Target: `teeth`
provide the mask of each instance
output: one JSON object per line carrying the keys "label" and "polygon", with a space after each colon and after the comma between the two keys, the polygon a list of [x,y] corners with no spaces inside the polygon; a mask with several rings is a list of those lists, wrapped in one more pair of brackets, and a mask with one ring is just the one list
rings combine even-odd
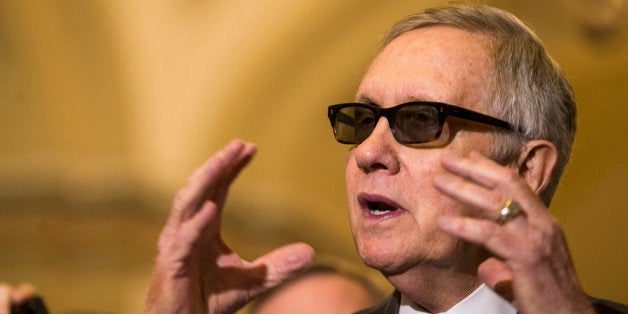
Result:
{"label": "teeth", "polygon": [[370,210],[370,213],[374,215],[383,215],[392,211],[388,210]]}
{"label": "teeth", "polygon": [[397,209],[389,205],[382,203],[373,202],[369,202],[368,204],[369,210],[370,213],[377,216],[378,215],[383,215],[395,210]]}

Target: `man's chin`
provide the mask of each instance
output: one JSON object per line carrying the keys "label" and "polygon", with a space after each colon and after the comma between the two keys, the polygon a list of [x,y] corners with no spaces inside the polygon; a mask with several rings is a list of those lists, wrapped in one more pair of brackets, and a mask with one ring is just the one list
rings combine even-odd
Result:
{"label": "man's chin", "polygon": [[395,275],[406,271],[408,267],[400,257],[399,259],[399,255],[389,252],[380,252],[376,253],[370,252],[359,252],[363,262],[369,267],[377,270],[381,272],[384,276]]}

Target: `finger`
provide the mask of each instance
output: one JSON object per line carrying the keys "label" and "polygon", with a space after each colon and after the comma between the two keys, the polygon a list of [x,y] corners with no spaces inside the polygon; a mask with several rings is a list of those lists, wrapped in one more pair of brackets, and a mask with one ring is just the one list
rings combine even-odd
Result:
{"label": "finger", "polygon": [[504,260],[509,260],[513,257],[516,257],[519,252],[534,252],[533,248],[529,247],[529,243],[522,238],[526,235],[521,236],[506,229],[494,222],[481,219],[451,216],[441,216],[438,220],[438,224],[441,230],[448,234],[466,241],[480,245],[484,247],[496,256]]}
{"label": "finger", "polygon": [[454,175],[436,175],[433,180],[434,186],[442,193],[457,201],[473,208],[479,209],[482,213],[477,216],[486,218],[493,221],[497,221],[499,217],[499,210],[505,202],[504,196],[498,193]]}
{"label": "finger", "polygon": [[210,239],[215,237],[218,233],[220,229],[220,222],[216,217],[219,213],[216,207],[218,206],[212,202],[207,202],[192,218],[185,223],[185,227],[180,229],[180,232],[183,242],[190,244],[196,243],[202,236],[203,234],[207,235],[204,238]]}
{"label": "finger", "polygon": [[510,302],[513,302],[514,298],[514,293],[512,285],[513,275],[509,268],[505,264],[505,263],[495,258],[489,258],[478,267],[478,274],[482,279],[491,289]]}
{"label": "finger", "polygon": [[[500,209],[507,199],[513,199],[520,203],[524,212],[529,215],[534,216],[544,217],[548,214],[545,207],[538,199],[538,198],[519,174],[512,169],[500,165],[476,152],[471,152],[468,158],[448,157],[443,160],[443,167],[450,173],[462,179],[465,179],[469,185],[464,187],[471,190],[470,185],[475,183],[491,191],[495,192],[495,194],[484,194],[483,196],[489,203],[483,202],[490,206],[490,210]],[[471,204],[476,206],[482,202],[480,197],[476,197]],[[450,188],[447,195],[453,195],[455,191]],[[465,197],[470,201],[469,197]]]}
{"label": "finger", "polygon": [[484,180],[489,180],[494,182],[499,187],[504,187],[500,189],[507,196],[517,200],[519,202],[528,204],[530,206],[525,206],[525,210],[532,215],[543,214],[547,212],[545,206],[536,206],[542,204],[538,201],[538,197],[519,173],[513,169],[501,165],[477,152],[473,151],[469,154],[468,160],[472,162],[468,166],[474,169],[470,171],[474,173],[474,178],[484,176]]}
{"label": "finger", "polygon": [[253,156],[256,149],[253,144],[246,144],[239,142],[243,146],[238,146],[237,150],[227,151],[223,154],[218,154],[218,158],[222,162],[210,163],[209,166],[201,177],[201,185],[196,193],[197,201],[192,206],[188,206],[189,209],[197,209],[203,202],[208,201],[214,202],[218,205],[217,209],[221,210],[228,189],[233,181],[239,174],[242,169],[249,163]]}
{"label": "finger", "polygon": [[213,194],[217,188],[217,183],[219,183],[224,173],[228,171],[230,166],[229,163],[234,162],[241,151],[244,148],[245,144],[239,140],[233,140],[221,150],[216,153],[209,159],[190,176],[181,196],[177,197],[175,206],[178,210],[180,221],[184,221],[192,215],[197,209],[203,199]]}
{"label": "finger", "polygon": [[[194,214],[204,199],[211,196],[216,193],[217,186],[225,172],[229,171],[232,163],[248,162],[255,151],[254,146],[245,144],[239,140],[234,140],[209,159],[190,176],[185,187],[178,192],[174,202],[172,211],[169,220],[170,224],[178,224],[186,220]],[[241,164],[240,168],[245,166]],[[241,153],[245,150],[245,154]]]}
{"label": "finger", "polygon": [[8,314],[10,313],[11,303],[11,287],[5,284],[0,284],[0,314]]}
{"label": "finger", "polygon": [[215,202],[219,205],[220,209],[224,203],[228,190],[233,182],[245,167],[246,167],[253,157],[256,151],[256,146],[252,144],[248,143],[244,147],[235,158],[223,175],[216,191],[214,195],[206,195],[206,198],[214,198]]}
{"label": "finger", "polygon": [[302,270],[312,263],[315,254],[314,250],[310,245],[303,243],[293,243],[277,249],[259,258],[252,263],[255,264],[262,264],[266,266],[268,270],[268,274],[266,279],[265,288],[269,289],[279,284],[290,277],[294,274]]}
{"label": "finger", "polygon": [[[528,219],[531,223],[546,227],[550,227],[549,223],[553,220],[546,206],[540,200],[538,196],[531,188],[525,180],[525,179],[515,172],[502,167],[502,170],[506,169],[506,172],[510,171],[510,174],[503,173],[505,185],[509,185],[511,187],[507,191],[511,194],[505,195],[521,204],[523,212],[527,214]],[[496,162],[476,152],[471,152],[469,156],[472,160],[475,160],[482,164],[485,164],[494,169],[500,167]]]}
{"label": "finger", "polygon": [[34,286],[28,283],[22,283],[13,291],[12,296],[12,301],[15,303],[21,303],[35,296],[35,290],[36,290]]}
{"label": "finger", "polygon": [[[495,163],[494,165],[490,163],[490,160],[483,160],[481,155],[474,152],[470,152],[469,157],[447,156],[443,159],[442,164],[445,170],[490,189],[498,188],[498,182],[502,182],[506,168]],[[510,175],[509,171],[507,174]]]}

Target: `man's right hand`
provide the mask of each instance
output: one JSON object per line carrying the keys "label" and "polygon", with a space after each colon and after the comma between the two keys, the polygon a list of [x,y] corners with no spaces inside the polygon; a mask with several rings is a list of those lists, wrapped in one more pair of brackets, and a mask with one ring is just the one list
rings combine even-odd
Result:
{"label": "man's right hand", "polygon": [[221,214],[230,184],[253,157],[256,148],[253,144],[234,140],[202,165],[190,176],[186,185],[176,195],[169,218],[159,238],[157,260],[145,306],[144,313],[233,313],[261,293],[277,285],[312,262],[315,252],[309,245],[302,243],[291,244],[275,250],[251,262],[244,261],[224,243],[220,235]]}

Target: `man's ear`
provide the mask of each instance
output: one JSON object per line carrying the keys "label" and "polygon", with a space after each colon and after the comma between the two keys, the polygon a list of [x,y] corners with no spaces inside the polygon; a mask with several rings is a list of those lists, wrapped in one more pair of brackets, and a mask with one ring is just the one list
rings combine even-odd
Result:
{"label": "man's ear", "polygon": [[538,195],[547,188],[552,174],[555,168],[557,162],[558,154],[556,146],[551,142],[544,140],[533,140],[526,143],[524,149],[520,155],[518,161],[518,167],[520,176],[524,179],[533,191]]}

